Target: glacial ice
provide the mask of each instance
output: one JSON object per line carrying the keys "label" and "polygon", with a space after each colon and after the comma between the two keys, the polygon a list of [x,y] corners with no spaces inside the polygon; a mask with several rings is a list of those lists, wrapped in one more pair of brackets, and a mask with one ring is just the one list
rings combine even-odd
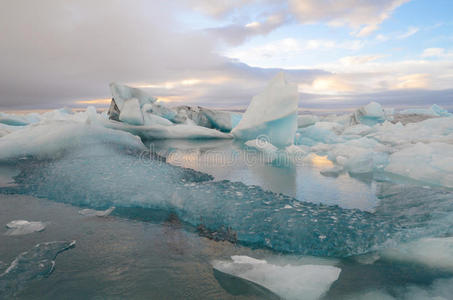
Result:
{"label": "glacial ice", "polygon": [[404,148],[390,155],[388,164],[385,169],[388,172],[411,178],[417,180],[437,185],[440,185],[453,188],[453,144],[441,143],[435,142],[427,144],[422,143],[418,143]]}
{"label": "glacial ice", "polygon": [[24,220],[15,220],[10,222],[5,226],[9,229],[8,230],[5,234],[10,236],[23,235],[30,234],[30,233],[43,231],[46,227],[46,225],[42,222],[32,222]]}
{"label": "glacial ice", "polygon": [[232,136],[214,129],[194,125],[178,124],[170,126],[157,124],[150,126],[135,126],[114,121],[108,121],[104,122],[104,127],[125,131],[138,136],[144,139],[230,139]]}
{"label": "glacial ice", "polygon": [[314,124],[317,122],[319,122],[319,117],[315,115],[298,115],[297,120],[298,129],[299,128],[301,128],[309,126]]}
{"label": "glacial ice", "polygon": [[266,136],[270,143],[278,147],[284,147],[293,144],[295,135],[297,128],[297,118],[298,96],[297,86],[292,84],[287,83],[283,73],[279,73],[268,85],[262,93],[254,97],[251,102],[238,125],[231,131],[235,138],[247,141],[255,139],[261,136]]}
{"label": "glacial ice", "polygon": [[127,123],[131,125],[143,125],[144,123],[143,116],[140,105],[139,100],[135,98],[130,98],[132,99],[125,100],[122,108],[119,115],[119,120],[123,122]]}
{"label": "glacial ice", "polygon": [[149,95],[141,89],[137,88],[133,88],[125,85],[121,85],[116,83],[110,83],[110,89],[114,100],[120,111],[122,110],[126,100],[133,99],[131,98],[136,98],[140,104],[140,107],[148,103],[153,103],[158,99]]}
{"label": "glacial ice", "polygon": [[25,287],[28,282],[32,280],[41,278],[50,275],[54,269],[56,256],[60,253],[74,247],[76,241],[57,241],[38,244],[31,249],[18,255],[5,271],[0,274],[0,298],[11,298],[18,292]]}
{"label": "glacial ice", "polygon": [[370,103],[360,108],[355,111],[351,118],[351,122],[353,125],[358,124],[363,124],[371,126],[383,122],[388,118],[384,110],[380,104],[376,102],[370,102]]}
{"label": "glacial ice", "polygon": [[342,270],[334,266],[324,265],[278,265],[269,263],[265,260],[261,260],[246,256],[231,256],[232,261],[223,261],[217,260],[212,262],[213,267],[219,271],[251,281],[267,288],[271,291],[285,299],[318,299],[324,295],[329,289],[333,282],[337,280]]}
{"label": "glacial ice", "polygon": [[86,209],[79,210],[78,214],[85,216],[92,217],[96,216],[97,217],[105,217],[110,215],[115,209],[115,207],[111,207],[105,210],[102,210]]}
{"label": "glacial ice", "polygon": [[205,108],[202,108],[202,112],[210,122],[213,128],[226,132],[230,132],[234,127],[236,127],[242,118],[242,114],[225,111],[213,110]]}
{"label": "glacial ice", "polygon": [[411,109],[406,109],[399,112],[401,114],[406,114],[425,115],[432,116],[445,117],[452,116],[452,114],[448,112],[448,111],[436,104],[434,104],[428,109],[415,108]]}
{"label": "glacial ice", "polygon": [[66,152],[78,148],[88,147],[93,143],[103,143],[116,145],[127,148],[138,149],[144,149],[145,147],[139,138],[135,136],[125,132],[110,129],[99,126],[95,126],[84,123],[68,121],[49,121],[47,122],[28,126],[22,130],[16,131],[0,138],[0,161],[5,161],[9,159],[15,159],[27,157],[33,157],[41,159],[50,158],[54,159],[62,155]]}

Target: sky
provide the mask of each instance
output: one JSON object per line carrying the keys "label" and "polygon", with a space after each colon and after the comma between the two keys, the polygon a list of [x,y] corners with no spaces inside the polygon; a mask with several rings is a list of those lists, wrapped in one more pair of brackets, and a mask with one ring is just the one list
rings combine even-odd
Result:
{"label": "sky", "polygon": [[0,1],[0,110],[49,109],[63,107],[107,106],[110,98],[109,83],[116,82],[143,88],[163,102],[173,105],[190,104],[221,108],[244,108],[277,72],[284,71],[290,81],[297,83],[300,94],[300,108],[309,110],[350,109],[375,100],[388,107],[423,107],[436,103],[453,110],[453,1],[449,0],[212,0],[176,0],[168,1],[146,0],[71,0],[9,1]]}

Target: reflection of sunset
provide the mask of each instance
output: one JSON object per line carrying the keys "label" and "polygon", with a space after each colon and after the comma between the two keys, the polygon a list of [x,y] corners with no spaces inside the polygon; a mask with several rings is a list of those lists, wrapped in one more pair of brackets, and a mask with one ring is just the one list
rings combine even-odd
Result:
{"label": "reflection of sunset", "polygon": [[329,160],[328,160],[327,156],[321,156],[314,154],[311,158],[311,163],[316,166],[329,167],[333,167],[333,163]]}

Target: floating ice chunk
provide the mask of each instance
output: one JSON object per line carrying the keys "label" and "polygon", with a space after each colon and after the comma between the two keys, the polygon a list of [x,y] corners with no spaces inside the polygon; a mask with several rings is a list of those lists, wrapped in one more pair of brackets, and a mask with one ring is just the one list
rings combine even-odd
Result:
{"label": "floating ice chunk", "polygon": [[141,126],[135,126],[113,121],[108,121],[103,124],[108,128],[120,130],[128,132],[146,139],[230,139],[232,136],[214,129],[205,128],[205,127],[181,124],[170,126],[163,125]]}
{"label": "floating ice chunk", "polygon": [[293,144],[297,128],[297,113],[298,97],[297,86],[286,82],[285,78],[283,73],[279,73],[269,84],[262,93],[254,97],[238,125],[231,132],[236,138],[244,140],[252,140],[261,135],[266,135],[271,143],[279,148]]}
{"label": "floating ice chunk", "polygon": [[277,265],[269,263],[265,260],[261,260],[246,256],[232,256],[232,261],[213,261],[213,266],[216,270],[251,281],[265,287],[276,294],[286,299],[318,299],[324,295],[329,289],[333,282],[337,280],[342,270],[334,266],[324,265]]}
{"label": "floating ice chunk", "polygon": [[428,144],[418,143],[416,145],[412,145],[405,148],[392,154],[389,159],[389,163],[385,169],[385,171],[436,185],[440,185],[453,188],[453,145],[445,143],[432,143]]}
{"label": "floating ice chunk", "polygon": [[329,122],[318,122],[313,125],[303,128],[298,128],[298,134],[295,139],[295,145],[304,145],[311,146],[315,145],[319,143],[332,144],[341,142],[342,138],[335,132],[341,132],[341,125],[337,123]]}
{"label": "floating ice chunk", "polygon": [[363,136],[368,134],[372,131],[372,127],[362,124],[356,124],[358,125],[351,126],[347,128],[343,131],[343,135],[354,135]]}
{"label": "floating ice chunk", "polygon": [[157,115],[150,113],[143,112],[144,124],[144,126],[160,125],[167,126],[173,125],[173,123],[167,119],[161,117]]}
{"label": "floating ice chunk", "polygon": [[15,295],[19,291],[24,288],[27,283],[31,280],[38,279],[51,274],[54,269],[56,256],[60,253],[75,246],[76,241],[57,241],[53,242],[50,242],[38,244],[28,251],[21,253],[0,276],[0,298],[9,298]]}
{"label": "floating ice chunk", "polygon": [[119,118],[120,121],[133,125],[143,125],[144,123],[143,116],[138,99],[134,98],[132,98],[125,101],[120,113]]}
{"label": "floating ice chunk", "polygon": [[298,128],[306,127],[314,124],[317,122],[319,122],[319,117],[314,115],[299,115],[297,118],[297,122]]}
{"label": "floating ice chunk", "polygon": [[16,220],[9,222],[6,226],[9,230],[4,234],[7,235],[13,236],[18,235],[24,235],[29,234],[35,232],[39,232],[44,230],[46,226],[43,222],[31,222],[24,220]]}
{"label": "floating ice chunk", "polygon": [[178,112],[175,110],[164,105],[165,104],[157,103],[153,103],[150,111],[149,109],[148,112],[152,112],[152,113],[168,120],[172,122],[178,123],[182,123],[184,121],[183,119],[179,119],[177,118]]}
{"label": "floating ice chunk", "polygon": [[351,118],[351,124],[355,125],[360,123],[371,126],[385,121],[386,119],[386,115],[384,110],[380,104],[376,102],[370,102],[370,103],[362,107],[355,111]]}
{"label": "floating ice chunk", "polygon": [[410,114],[423,115],[434,116],[445,117],[452,116],[452,114],[448,112],[448,111],[436,104],[434,104],[428,109],[424,109],[418,108],[412,109],[408,109],[398,112],[401,114]]}
{"label": "floating ice chunk", "polygon": [[255,139],[256,140],[251,140],[246,142],[245,145],[247,145],[249,147],[254,148],[260,151],[267,153],[274,153],[279,150],[278,149],[278,148],[273,145],[269,142],[267,140]]}
{"label": "floating ice chunk", "polygon": [[21,130],[16,131],[5,136],[0,139],[0,160],[5,160],[32,156],[41,159],[50,158],[54,159],[76,148],[89,147],[90,144],[95,144],[104,143],[132,149],[136,149],[143,150],[145,147],[139,138],[128,133],[110,129],[99,126],[93,126],[82,123],[67,121],[53,121],[28,126]]}
{"label": "floating ice chunk", "polygon": [[9,114],[3,113],[0,112],[0,123],[3,124],[11,126],[24,126],[29,124],[29,122],[22,116]]}
{"label": "floating ice chunk", "polygon": [[202,112],[210,122],[213,128],[218,129],[225,132],[229,132],[235,127],[236,127],[242,118],[242,114],[225,111],[213,110],[205,108],[200,109]]}
{"label": "floating ice chunk", "polygon": [[447,237],[445,238],[426,238],[399,245],[398,247],[389,249],[382,250],[380,254],[382,258],[398,261],[421,264],[433,268],[440,269],[449,271],[453,271],[453,237]]}
{"label": "floating ice chunk", "polygon": [[100,217],[105,217],[110,215],[115,209],[115,207],[111,207],[108,209],[103,211],[91,209],[85,209],[79,210],[79,212],[78,213],[84,216],[93,217],[95,216]]}
{"label": "floating ice chunk", "polygon": [[153,103],[158,99],[152,96],[151,96],[141,89],[137,88],[133,88],[125,85],[121,85],[116,83],[110,83],[110,89],[114,100],[120,112],[122,111],[125,101],[132,98],[136,98],[140,104],[140,107],[147,103]]}

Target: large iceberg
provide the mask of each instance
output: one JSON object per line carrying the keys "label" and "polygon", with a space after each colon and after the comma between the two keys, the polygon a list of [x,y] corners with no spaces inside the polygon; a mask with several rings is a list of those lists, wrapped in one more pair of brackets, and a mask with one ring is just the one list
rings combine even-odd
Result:
{"label": "large iceberg", "polygon": [[298,96],[297,86],[287,82],[283,73],[279,73],[268,85],[262,93],[254,97],[251,102],[238,125],[231,132],[235,138],[247,141],[256,139],[261,136],[265,136],[270,143],[278,147],[284,147],[293,144],[297,128],[297,118]]}
{"label": "large iceberg", "polygon": [[144,121],[142,112],[139,101],[135,98],[132,98],[125,101],[122,109],[119,116],[119,120],[126,123],[133,125],[143,125]]}
{"label": "large iceberg", "polygon": [[351,124],[353,125],[358,124],[373,125],[377,123],[381,123],[385,121],[388,117],[385,111],[379,103],[375,102],[370,102],[370,103],[356,110],[351,117]]}
{"label": "large iceberg", "polygon": [[402,114],[406,114],[425,115],[432,116],[445,117],[452,116],[452,113],[449,112],[445,109],[436,104],[433,104],[429,109],[415,108],[408,109],[400,111],[399,113]]}
{"label": "large iceberg", "polygon": [[148,103],[153,103],[158,99],[148,94],[144,91],[142,89],[130,87],[125,85],[121,85],[116,83],[111,83],[110,88],[113,98],[114,102],[119,110],[121,111],[126,100],[134,98],[138,100],[141,106]]}

